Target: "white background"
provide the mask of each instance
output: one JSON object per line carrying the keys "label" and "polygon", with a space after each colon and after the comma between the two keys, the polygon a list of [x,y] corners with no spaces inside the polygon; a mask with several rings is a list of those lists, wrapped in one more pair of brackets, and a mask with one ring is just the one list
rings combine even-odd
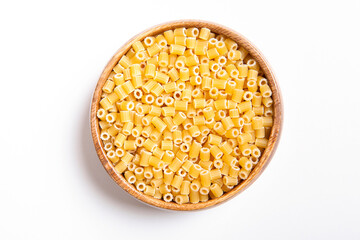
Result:
{"label": "white background", "polygon": [[[169,1],[0,1],[0,84],[1,126],[0,138],[1,154],[0,183],[0,239],[148,239],[359,239],[360,195],[360,159],[358,151],[360,147],[360,96],[360,31],[360,1],[218,1]],[[284,126],[280,145],[271,163],[259,179],[247,190],[234,199],[218,207],[198,212],[174,212],[155,209],[136,201],[113,182],[102,167],[93,147],[89,125],[89,108],[92,94],[99,76],[107,62],[119,47],[134,35],[156,24],[171,20],[188,18],[208,20],[223,24],[245,35],[263,52],[273,67],[282,90],[285,110]]]}

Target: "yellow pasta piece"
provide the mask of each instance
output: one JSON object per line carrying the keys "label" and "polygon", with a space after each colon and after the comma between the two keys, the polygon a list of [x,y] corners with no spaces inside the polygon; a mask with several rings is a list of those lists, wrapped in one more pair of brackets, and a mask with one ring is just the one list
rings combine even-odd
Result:
{"label": "yellow pasta piece", "polygon": [[152,152],[144,151],[143,151],[140,156],[140,166],[146,167],[149,166],[149,160],[152,154],[150,153]]}
{"label": "yellow pasta piece", "polygon": [[185,172],[189,172],[190,169],[193,164],[190,160],[185,160],[181,167],[183,169],[184,169]]}
{"label": "yellow pasta piece", "polygon": [[220,144],[222,141],[222,137],[217,135],[211,134],[209,134],[208,140],[210,144],[215,145],[220,145]]}
{"label": "yellow pasta piece", "polygon": [[173,136],[174,144],[181,144],[182,140],[182,135],[181,131],[177,130],[176,129],[173,133]]}
{"label": "yellow pasta piece", "polygon": [[211,181],[213,181],[217,179],[220,179],[222,177],[221,172],[219,169],[214,169],[210,171],[210,177]]}
{"label": "yellow pasta piece", "polygon": [[132,118],[131,120],[131,112],[129,111],[120,111],[120,121],[124,123],[129,122],[131,122]]}
{"label": "yellow pasta piece", "polygon": [[175,36],[174,41],[175,45],[177,45],[186,46],[186,38],[187,40],[186,36]]}
{"label": "yellow pasta piece", "polygon": [[199,175],[202,169],[200,165],[196,164],[194,164],[190,167],[189,174],[190,176],[194,178],[197,178]]}
{"label": "yellow pasta piece", "polygon": [[164,166],[164,162],[160,160],[160,158],[153,156],[152,155],[149,159],[149,165],[154,167],[157,168],[162,168]]}
{"label": "yellow pasta piece", "polygon": [[273,100],[269,97],[263,97],[262,100],[263,105],[266,107],[271,107],[273,103]]}
{"label": "yellow pasta piece", "polygon": [[144,174],[144,169],[141,167],[137,167],[134,172],[137,180],[143,180],[145,179]]}
{"label": "yellow pasta piece", "polygon": [[126,81],[125,83],[121,85],[121,87],[123,90],[127,95],[131,93],[135,90],[135,87],[133,86],[131,81]]}
{"label": "yellow pasta piece", "polygon": [[210,76],[210,72],[209,65],[208,63],[201,63],[199,67],[199,72],[202,78],[203,77],[208,77]]}
{"label": "yellow pasta piece", "polygon": [[246,112],[245,112],[242,117],[245,121],[245,123],[250,123],[253,118],[254,116],[255,118],[255,114],[254,111],[250,110]]}
{"label": "yellow pasta piece", "polygon": [[158,71],[155,72],[154,80],[162,84],[166,84],[169,80],[169,76],[166,74],[162,73]]}
{"label": "yellow pasta piece", "polygon": [[222,157],[223,156],[223,152],[216,146],[214,145],[210,147],[210,152],[212,156],[216,159],[218,159]]}
{"label": "yellow pasta piece", "polygon": [[165,35],[159,34],[160,35],[156,36],[155,41],[159,44],[161,48],[165,48],[166,47],[168,42],[167,43],[167,39],[163,36]]}
{"label": "yellow pasta piece", "polygon": [[264,98],[267,98],[271,96],[272,94],[272,92],[270,88],[267,84],[260,86],[260,90],[261,94]]}
{"label": "yellow pasta piece", "polygon": [[106,129],[112,126],[111,125],[111,124],[105,121],[101,121],[100,120],[99,125],[101,129]]}
{"label": "yellow pasta piece", "polygon": [[185,51],[186,47],[184,46],[173,44],[171,44],[170,47],[170,54],[181,55],[183,55]]}
{"label": "yellow pasta piece", "polygon": [[249,156],[251,153],[250,145],[248,144],[242,144],[244,145],[239,145],[239,148],[242,154],[242,155],[247,156]]}
{"label": "yellow pasta piece", "polygon": [[224,99],[220,99],[222,100],[218,100],[214,101],[214,106],[216,110],[223,110],[228,108],[228,100]]}
{"label": "yellow pasta piece", "polygon": [[189,80],[190,76],[190,73],[188,68],[181,68],[180,71],[179,76],[180,74],[179,78],[181,81],[185,81]]}
{"label": "yellow pasta piece", "polygon": [[132,184],[135,183],[136,179],[136,178],[133,172],[129,171],[126,171],[124,174],[125,178],[128,182]]}
{"label": "yellow pasta piece", "polygon": [[219,185],[215,183],[216,184],[212,184],[210,187],[210,189],[211,193],[215,196],[213,197],[219,197],[223,195],[223,191]]}
{"label": "yellow pasta piece", "polygon": [[161,149],[164,150],[172,150],[173,148],[173,142],[171,141],[162,141],[161,144]]}
{"label": "yellow pasta piece", "polygon": [[[216,48],[212,48],[208,50],[206,54],[209,59],[211,60],[220,56],[220,54]],[[212,64],[211,66],[213,66]]]}
{"label": "yellow pasta piece", "polygon": [[164,38],[165,38],[168,44],[173,44],[174,42],[174,32],[171,30],[167,30],[169,31],[166,31],[162,34],[164,34]]}
{"label": "yellow pasta piece", "polygon": [[123,71],[124,80],[130,80],[131,78],[131,72],[129,66],[127,69],[126,67]]}
{"label": "yellow pasta piece", "polygon": [[161,48],[159,44],[158,43],[154,43],[154,44],[147,48],[147,51],[150,57],[152,57],[157,54],[161,51]]}
{"label": "yellow pasta piece", "polygon": [[114,72],[117,73],[122,73],[124,69],[125,68],[118,63],[113,69]]}
{"label": "yellow pasta piece", "polygon": [[125,82],[124,77],[122,73],[118,73],[114,75],[113,80],[116,86],[123,84]]}
{"label": "yellow pasta piece", "polygon": [[144,181],[142,180],[138,180],[135,182],[135,186],[137,190],[142,192],[145,191],[146,187],[146,185]]}
{"label": "yellow pasta piece", "polygon": [[180,204],[184,204],[189,202],[189,196],[187,195],[176,195],[175,200],[176,203]]}
{"label": "yellow pasta piece", "polygon": [[170,69],[172,70],[168,71],[168,74],[171,79],[171,80],[176,81],[180,78],[179,72],[175,69],[177,68],[172,68]]}
{"label": "yellow pasta piece", "polygon": [[233,126],[234,128],[234,123],[233,123],[231,118],[229,117],[224,117],[226,118],[222,118],[221,121],[223,125],[225,130],[228,130],[232,128]]}
{"label": "yellow pasta piece", "polygon": [[186,36],[190,37],[194,37],[194,38],[198,37],[199,33],[199,32],[198,28],[189,28],[184,32],[186,32]]}
{"label": "yellow pasta piece", "polygon": [[151,152],[153,152],[157,146],[157,144],[151,140],[150,139],[146,139],[143,145],[143,147],[147,150]]}
{"label": "yellow pasta piece", "polygon": [[111,93],[113,90],[115,86],[115,83],[111,80],[108,79],[105,83],[102,89],[105,93]]}
{"label": "yellow pasta piece", "polygon": [[115,169],[116,171],[121,174],[122,173],[127,169],[127,164],[125,162],[121,161],[120,161],[116,164]]}
{"label": "yellow pasta piece", "polygon": [[264,138],[257,138],[255,142],[255,145],[260,148],[266,148],[266,147],[268,143],[268,139]]}
{"label": "yellow pasta piece", "polygon": [[226,176],[224,176],[223,179],[224,184],[228,186],[233,186],[238,184],[238,179],[234,177]]}
{"label": "yellow pasta piece", "polygon": [[161,132],[163,132],[167,126],[159,117],[155,117],[153,118],[152,118],[151,122],[155,127],[156,128]]}
{"label": "yellow pasta piece", "polygon": [[175,175],[173,179],[172,180],[170,185],[176,188],[180,188],[183,181],[183,178],[178,175]]}
{"label": "yellow pasta piece", "polygon": [[255,131],[255,137],[258,138],[265,138],[265,127],[261,127],[263,128],[257,129]]}
{"label": "yellow pasta piece", "polygon": [[153,130],[150,135],[150,139],[155,142],[157,143],[160,139],[161,140],[160,138],[162,134],[162,132],[161,132],[157,129],[153,129]]}
{"label": "yellow pasta piece", "polygon": [[239,165],[246,170],[251,170],[252,166],[252,162],[246,157],[241,157],[239,160]]}
{"label": "yellow pasta piece", "polygon": [[205,106],[206,102],[204,98],[200,98],[198,99],[194,99],[193,101],[193,105],[195,109],[199,109],[199,108],[203,109]]}
{"label": "yellow pasta piece", "polygon": [[239,172],[239,177],[243,180],[247,179],[250,172],[250,169],[249,171],[243,168],[241,168]]}
{"label": "yellow pasta piece", "polygon": [[176,28],[174,31],[174,36],[186,36],[186,28],[182,27],[183,28]]}
{"label": "yellow pasta piece", "polygon": [[200,201],[200,197],[199,190],[198,191],[194,191],[194,190],[190,188],[189,201],[194,204],[198,203]]}
{"label": "yellow pasta piece", "polygon": [[184,91],[183,89],[182,96],[182,100],[187,101],[185,102],[190,102],[191,100],[191,90],[189,89],[185,89]]}
{"label": "yellow pasta piece", "polygon": [[[264,127],[263,122],[263,118],[261,117],[253,117],[252,120],[252,127],[255,131],[256,130]],[[272,121],[272,118],[271,119]]]}
{"label": "yellow pasta piece", "polygon": [[182,183],[180,187],[180,194],[185,195],[189,195],[190,191],[190,181],[185,180],[183,181],[182,182]]}
{"label": "yellow pasta piece", "polygon": [[172,132],[176,130],[177,129],[177,125],[174,123],[172,118],[170,117],[167,117],[163,118],[163,121],[166,125],[169,131]]}
{"label": "yellow pasta piece", "polygon": [[202,40],[196,40],[194,51],[196,55],[206,55],[206,53],[208,49],[208,41]]}
{"label": "yellow pasta piece", "polygon": [[215,113],[212,107],[208,107],[204,109],[203,112],[204,116],[206,120],[213,119],[215,117]]}
{"label": "yellow pasta piece", "polygon": [[194,116],[193,119],[193,124],[198,126],[202,126],[205,125],[205,117],[203,116]]}
{"label": "yellow pasta piece", "polygon": [[[234,156],[227,154],[222,158],[222,159],[226,166],[225,167],[226,168],[230,166],[232,166],[236,164],[237,160]],[[226,172],[226,174],[222,173],[225,175],[229,174],[228,173],[228,169],[225,170],[223,169],[221,170]],[[224,166],[222,167],[224,168]]]}
{"label": "yellow pasta piece", "polygon": [[161,112],[164,117],[171,116],[171,117],[175,116],[175,108],[173,107],[163,107],[162,109],[161,107]]}
{"label": "yellow pasta piece", "polygon": [[144,51],[140,51],[142,52],[138,52],[133,55],[130,60],[132,62],[130,63],[137,64],[138,64],[146,60],[147,58],[148,60],[148,56],[146,52]]}
{"label": "yellow pasta piece", "polygon": [[238,44],[234,41],[229,38],[227,38],[224,42],[226,46],[229,51],[232,50],[236,50],[238,48]]}
{"label": "yellow pasta piece", "polygon": [[177,151],[176,156],[178,158],[182,161],[186,161],[188,158],[188,154],[182,151]]}
{"label": "yellow pasta piece", "polygon": [[134,64],[130,65],[130,73],[132,77],[137,76],[141,76],[141,69],[139,64]]}
{"label": "yellow pasta piece", "polygon": [[210,187],[211,183],[210,172],[206,170],[204,170],[200,172],[201,185],[204,187]]}
{"label": "yellow pasta piece", "polygon": [[134,156],[128,152],[127,151],[123,154],[125,155],[121,158],[121,161],[123,161],[128,164],[130,163]]}
{"label": "yellow pasta piece", "polygon": [[133,43],[132,47],[136,53],[137,52],[144,51],[145,49],[145,48],[141,42],[142,41],[135,41],[137,42]]}
{"label": "yellow pasta piece", "polygon": [[247,77],[248,75],[248,65],[244,64],[245,65],[238,65],[237,68],[239,72],[239,77]]}
{"label": "yellow pasta piece", "polygon": [[210,152],[209,148],[203,147],[205,148],[201,148],[200,151],[200,157],[201,161],[209,161],[210,159]]}
{"label": "yellow pasta piece", "polygon": [[186,40],[186,47],[189,49],[194,49],[195,47],[196,42],[196,38],[194,37],[187,37]]}
{"label": "yellow pasta piece", "polygon": [[144,194],[147,195],[154,197],[155,195],[155,188],[151,186],[146,186],[145,191],[144,189]]}
{"label": "yellow pasta piece", "polygon": [[126,56],[122,56],[119,62],[119,63],[122,67],[126,69],[127,68],[129,67],[131,63],[129,58]]}
{"label": "yellow pasta piece", "polygon": [[[164,88],[158,83],[157,83],[151,88],[150,92],[157,97],[161,95],[160,94],[164,91]],[[149,101],[146,102],[150,104],[155,100],[155,99],[153,97],[151,102]],[[147,96],[149,96],[148,94]]]}
{"label": "yellow pasta piece", "polygon": [[100,104],[106,111],[112,108],[112,104],[110,102],[107,98],[103,98],[100,102]]}
{"label": "yellow pasta piece", "polygon": [[216,123],[215,124],[213,128],[219,135],[223,135],[227,132],[226,131],[223,126],[222,123],[218,122]]}
{"label": "yellow pasta piece", "polygon": [[123,148],[124,146],[124,150],[136,150],[136,148],[137,148],[134,140],[125,140],[124,143]]}
{"label": "yellow pasta piece", "polygon": [[191,55],[185,58],[185,63],[187,67],[190,67],[195,66],[199,64],[199,57],[198,59],[197,55]]}
{"label": "yellow pasta piece", "polygon": [[145,38],[143,42],[146,47],[148,47],[152,46],[155,42],[155,38],[151,36],[149,36]]}
{"label": "yellow pasta piece", "polygon": [[166,163],[168,164],[171,163],[175,156],[173,152],[168,150],[165,151],[165,152],[162,160]]}
{"label": "yellow pasta piece", "polygon": [[178,171],[181,166],[183,163],[182,159],[181,161],[177,156],[170,164],[168,167],[170,171],[171,170],[173,172],[174,172]]}
{"label": "yellow pasta piece", "polygon": [[123,127],[122,132],[125,133],[123,134],[127,136],[130,135],[134,126],[134,123],[132,122],[126,122]]}
{"label": "yellow pasta piece", "polygon": [[227,155],[231,154],[233,150],[230,144],[226,141],[225,141],[219,145],[221,151],[226,155]]}
{"label": "yellow pasta piece", "polygon": [[[152,80],[148,81],[142,86],[142,88],[145,93],[150,93],[150,92],[153,88],[157,84],[156,81]],[[154,73],[155,75],[155,72]]]}
{"label": "yellow pasta piece", "polygon": [[176,84],[175,82],[172,82],[168,83],[163,86],[166,93],[170,93],[176,91]]}
{"label": "yellow pasta piece", "polygon": [[190,127],[189,130],[190,135],[195,138],[196,137],[198,137],[201,133],[199,127],[195,125],[194,125]]}
{"label": "yellow pasta piece", "polygon": [[176,111],[187,111],[188,107],[188,102],[185,101],[175,100],[174,105]]}
{"label": "yellow pasta piece", "polygon": [[237,107],[240,113],[241,113],[251,110],[252,106],[251,102],[249,101],[245,101],[247,102],[242,102],[237,105]]}
{"label": "yellow pasta piece", "polygon": [[229,137],[229,140],[236,138],[240,133],[240,132],[237,128],[233,128],[231,129],[227,131],[226,131],[225,135],[228,139]]}
{"label": "yellow pasta piece", "polygon": [[227,54],[228,50],[226,47],[225,43],[222,41],[218,41],[215,46],[220,55],[224,55]]}
{"label": "yellow pasta piece", "polygon": [[119,161],[119,157],[117,156],[116,155],[114,150],[109,150],[111,151],[108,151],[106,155],[107,155],[108,159],[113,163],[115,163]]}
{"label": "yellow pasta piece", "polygon": [[[200,85],[202,83],[202,79],[199,75],[198,77],[197,74],[192,74],[190,75],[194,75],[190,77],[190,84],[194,86]],[[194,67],[196,68],[193,68],[191,66],[190,70],[193,69],[193,71],[196,70],[194,71],[199,71],[197,66]]]}

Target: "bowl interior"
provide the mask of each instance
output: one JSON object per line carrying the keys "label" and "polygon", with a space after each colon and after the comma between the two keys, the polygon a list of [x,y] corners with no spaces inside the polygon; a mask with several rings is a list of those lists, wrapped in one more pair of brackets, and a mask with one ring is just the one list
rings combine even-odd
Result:
{"label": "bowl interior", "polygon": [[[167,209],[178,210],[192,210],[201,209],[214,206],[232,198],[243,191],[257,179],[269,163],[275,151],[279,141],[282,124],[282,103],[280,90],[274,74],[269,64],[259,50],[248,40],[240,34],[226,27],[214,23],[197,20],[185,20],[161,24],[144,31],[131,39],[117,51],[108,63],[101,75],[94,92],[91,107],[91,127],[92,135],[95,147],[100,160],[107,172],[118,185],[137,199],[154,206]],[[274,123],[270,135],[268,145],[260,158],[259,162],[251,172],[248,178],[244,180],[230,191],[218,198],[212,199],[206,202],[184,204],[180,205],[172,202],[168,203],[164,201],[146,195],[135,189],[133,185],[129,184],[123,176],[116,172],[110,160],[107,159],[100,136],[100,130],[96,113],[99,107],[99,103],[103,86],[113,68],[119,60],[131,47],[135,41],[142,40],[146,37],[158,34],[170,29],[178,28],[179,27],[197,27],[199,28],[204,27],[208,28],[213,32],[217,34],[221,34],[233,40],[246,49],[253,58],[258,62],[273,93]]]}

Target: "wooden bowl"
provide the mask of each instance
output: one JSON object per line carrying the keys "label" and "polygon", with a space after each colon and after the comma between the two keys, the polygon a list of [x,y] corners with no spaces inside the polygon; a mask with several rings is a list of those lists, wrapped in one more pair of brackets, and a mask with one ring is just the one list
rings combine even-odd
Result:
{"label": "wooden bowl", "polygon": [[[117,184],[130,194],[143,202],[157,207],[174,210],[180,210],[185,211],[202,209],[217,205],[230,199],[242,192],[256,180],[268,165],[277,147],[279,140],[281,131],[283,110],[280,90],[274,74],[268,62],[258,49],[248,40],[240,34],[226,27],[214,23],[197,20],[178,20],[180,21],[169,22],[155,26],[139,34],[131,39],[116,52],[103,71],[97,84],[93,97],[91,107],[91,128],[93,141],[98,155],[102,164],[108,173]],[[99,107],[99,103],[103,86],[113,68],[119,60],[131,47],[134,42],[139,40],[143,40],[146,36],[150,36],[158,34],[170,29],[178,28],[179,27],[197,27],[199,28],[204,27],[209,28],[212,32],[223,35],[230,38],[246,49],[249,53],[259,64],[268,80],[269,84],[273,93],[272,97],[274,102],[274,122],[267,147],[263,153],[259,162],[251,172],[249,177],[231,190],[220,197],[208,201],[195,204],[184,204],[180,205],[172,202],[168,203],[164,201],[148,196],[137,190],[134,186],[127,182],[124,177],[116,172],[111,162],[107,157],[103,148],[103,144],[100,138],[100,131],[98,121],[96,114]]]}

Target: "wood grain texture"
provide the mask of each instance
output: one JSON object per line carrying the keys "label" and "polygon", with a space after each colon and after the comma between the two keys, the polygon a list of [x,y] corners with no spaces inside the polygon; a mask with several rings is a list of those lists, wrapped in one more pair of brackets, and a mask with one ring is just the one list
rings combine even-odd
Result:
{"label": "wood grain texture", "polygon": [[[213,23],[200,20],[180,20],[161,24],[144,31],[131,39],[117,51],[108,63],[101,75],[94,92],[91,107],[91,129],[93,141],[100,160],[106,170],[113,180],[126,191],[137,199],[150,205],[166,209],[186,211],[202,209],[218,205],[232,198],[242,192],[254,182],[262,173],[269,163],[276,149],[279,142],[283,118],[283,108],[281,95],[279,87],[272,69],[267,61],[260,51],[248,40],[240,34],[229,28]],[[219,198],[213,199],[203,203],[191,204],[185,204],[181,205],[174,203],[168,203],[146,195],[139,191],[132,185],[128,183],[124,177],[116,172],[110,161],[106,158],[106,153],[103,148],[103,144],[100,138],[100,131],[98,121],[96,114],[99,107],[99,103],[103,86],[113,68],[117,63],[123,54],[127,53],[134,41],[142,40],[147,36],[152,36],[177,27],[208,27],[213,33],[221,34],[232,39],[247,50],[252,57],[258,62],[264,73],[268,81],[273,93],[272,97],[274,102],[274,124],[272,129],[267,147],[263,153],[259,162],[251,172],[248,178],[235,187],[229,192]]]}

